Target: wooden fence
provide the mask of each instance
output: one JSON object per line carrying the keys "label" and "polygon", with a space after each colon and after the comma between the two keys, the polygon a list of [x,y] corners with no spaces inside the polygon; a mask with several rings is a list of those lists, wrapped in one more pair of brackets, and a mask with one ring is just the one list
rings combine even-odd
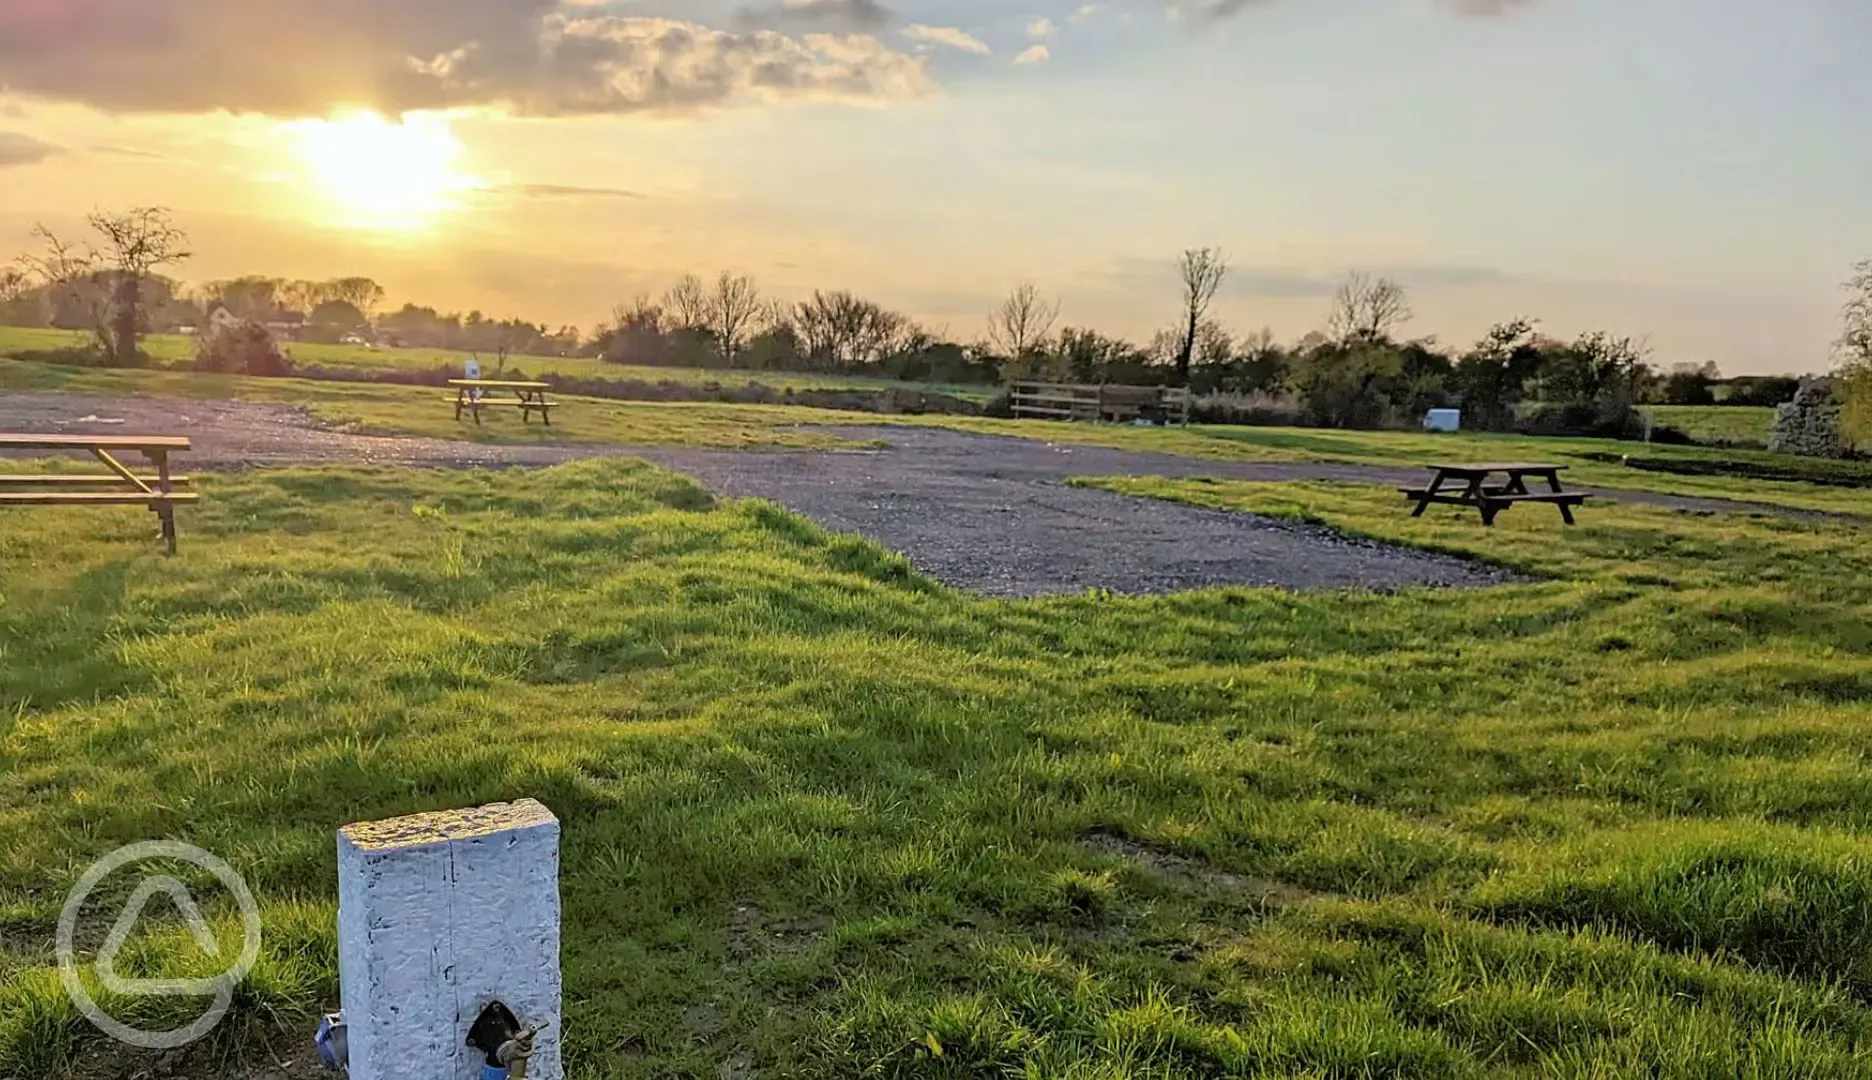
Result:
{"label": "wooden fence", "polygon": [[1010,402],[1014,417],[1124,422],[1142,419],[1187,425],[1190,417],[1191,395],[1186,388],[1133,386],[1112,384],[1084,385],[1017,382],[1010,387]]}

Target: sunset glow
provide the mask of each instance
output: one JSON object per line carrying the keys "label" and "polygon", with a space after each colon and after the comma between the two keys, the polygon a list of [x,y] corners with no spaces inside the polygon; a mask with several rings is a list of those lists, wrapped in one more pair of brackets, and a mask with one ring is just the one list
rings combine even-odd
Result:
{"label": "sunset glow", "polygon": [[422,228],[459,205],[460,195],[481,185],[478,179],[458,169],[463,147],[442,117],[411,115],[394,122],[371,112],[357,112],[323,120],[296,121],[288,125],[297,152],[318,189],[333,203],[343,225],[363,229],[400,230]]}

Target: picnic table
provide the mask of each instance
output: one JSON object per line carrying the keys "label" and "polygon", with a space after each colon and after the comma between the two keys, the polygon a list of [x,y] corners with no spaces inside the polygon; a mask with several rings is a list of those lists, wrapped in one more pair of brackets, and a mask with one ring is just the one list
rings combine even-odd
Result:
{"label": "picnic table", "polygon": [[[477,425],[481,423],[480,408],[490,406],[520,407],[524,423],[529,421],[533,412],[537,411],[546,425],[550,427],[550,410],[558,405],[546,399],[549,384],[543,382],[461,378],[448,380],[448,385],[456,389],[454,418],[459,421],[465,409],[471,413]],[[494,391],[498,396],[489,396],[487,391]]]}
{"label": "picnic table", "polygon": [[[0,434],[0,451],[86,451],[110,470],[108,474],[50,474],[0,475],[0,505],[56,505],[79,506],[144,505],[157,515],[168,555],[177,552],[174,504],[198,501],[199,495],[174,490],[192,484],[189,477],[171,475],[169,454],[191,449],[189,438],[173,436],[131,436]],[[116,454],[140,451],[148,460],[156,475],[138,475],[119,461]]]}
{"label": "picnic table", "polygon": [[[1545,503],[1555,505],[1567,526],[1576,523],[1572,509],[1584,503],[1589,495],[1564,490],[1558,475],[1569,466],[1538,463],[1445,463],[1428,465],[1435,475],[1428,488],[1400,488],[1406,498],[1417,503],[1411,516],[1419,518],[1433,503],[1477,508],[1485,526],[1492,526],[1498,513],[1522,503]],[[1529,477],[1545,481],[1546,490],[1532,492],[1528,485]],[[1491,483],[1490,478],[1497,475],[1504,477],[1505,482]]]}

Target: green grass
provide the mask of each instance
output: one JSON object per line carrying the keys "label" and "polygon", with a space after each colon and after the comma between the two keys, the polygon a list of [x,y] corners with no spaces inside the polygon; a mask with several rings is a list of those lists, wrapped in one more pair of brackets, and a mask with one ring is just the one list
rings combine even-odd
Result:
{"label": "green grass", "polygon": [[[217,851],[247,875],[265,909],[266,947],[217,1049],[303,1041],[316,1011],[335,1005],[333,828],[347,821],[532,795],[564,819],[566,1033],[574,1077],[773,1075],[929,1077],[1833,1077],[1872,1070],[1872,629],[1872,541],[1855,528],[1608,506],[1574,530],[1521,510],[1487,531],[1452,511],[1412,521],[1382,488],[1121,480],[1120,490],[1298,517],[1520,568],[1530,582],[1483,592],[1309,593],[1225,588],[1161,598],[983,599],[937,587],[893,555],[759,502],[716,503],[689,481],[624,460],[513,474],[280,469],[204,478],[175,559],[156,556],[146,513],[48,509],[10,514],[0,564],[0,1075],[61,1076],[105,1053],[48,974],[51,928],[66,888],[89,860],[123,842],[173,835]],[[129,961],[151,975],[188,969],[192,947],[172,932],[141,938]]]}
{"label": "green grass", "polygon": [[[507,368],[535,376],[551,373],[584,378],[740,386],[752,381],[779,389],[908,389],[948,394],[978,401],[988,399],[994,388],[978,384],[915,383],[871,377],[688,368],[672,368],[609,364],[593,358],[542,357],[522,355],[508,357]],[[472,353],[433,348],[373,349],[357,346],[290,342],[283,347],[299,363],[363,371],[430,370],[442,365],[459,370]],[[0,326],[0,358],[27,351],[49,350],[84,345],[91,339],[82,332]],[[161,366],[184,368],[193,363],[197,340],[187,336],[157,334],[142,338],[143,349]],[[497,359],[491,354],[480,355],[484,373],[491,376]]]}
{"label": "green grass", "polygon": [[[1114,425],[928,416],[890,418],[891,423],[935,425],[962,430],[1036,438],[1053,442],[1161,452],[1214,460],[1343,462],[1413,468],[1432,462],[1537,461],[1567,465],[1567,481],[1577,485],[1726,499],[1857,516],[1872,516],[1872,462],[1810,459],[1758,451],[1653,445],[1609,440],[1478,433],[1431,434],[1405,432],[1209,425],[1157,428]],[[1753,469],[1812,476],[1811,482],[1727,474]],[[1618,462],[1629,455],[1634,465]]]}
{"label": "green grass", "polygon": [[455,419],[451,395],[436,388],[210,374],[179,371],[94,369],[0,359],[0,390],[241,400],[297,406],[320,423],[358,434],[419,436],[489,443],[557,443],[738,448],[830,448],[853,443],[796,426],[833,417],[849,422],[876,420],[869,414],[851,414],[793,406],[721,405],[706,403],[637,403],[563,395],[552,426],[522,421],[517,409],[485,409],[482,424]]}
{"label": "green grass", "polygon": [[[1439,434],[1203,425],[1181,428],[1153,428],[946,416],[891,416],[783,406],[631,403],[573,397],[552,428],[523,424],[518,416],[498,416],[480,427],[456,421],[438,389],[199,374],[187,371],[86,369],[0,358],[0,389],[244,399],[299,405],[325,423],[372,434],[404,434],[494,442],[558,442],[739,447],[837,446],[837,439],[795,431],[799,425],[878,424],[933,425],[959,430],[1226,460],[1346,462],[1411,467],[1442,460],[1552,460],[1569,466],[1568,480],[1581,485],[1737,500],[1858,516],[1872,516],[1872,463],[1820,461],[1758,451],[1477,433]],[[1811,475],[1814,482],[1722,474],[1750,469]],[[1627,454],[1643,467],[1621,465],[1617,459]]]}
{"label": "green grass", "polygon": [[1657,422],[1678,429],[1704,445],[1762,449],[1766,447],[1774,426],[1777,411],[1772,407],[1680,406],[1660,406],[1646,406],[1645,411],[1653,416]]}

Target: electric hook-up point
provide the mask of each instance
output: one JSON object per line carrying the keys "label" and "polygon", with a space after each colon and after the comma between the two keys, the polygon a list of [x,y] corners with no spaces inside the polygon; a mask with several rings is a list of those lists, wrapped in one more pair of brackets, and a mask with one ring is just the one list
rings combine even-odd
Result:
{"label": "electric hook-up point", "polygon": [[522,1025],[505,1003],[495,1000],[485,1006],[469,1029],[466,1043],[486,1054],[482,1080],[524,1080],[528,1061],[534,1051],[534,1038],[545,1025],[542,1021]]}

